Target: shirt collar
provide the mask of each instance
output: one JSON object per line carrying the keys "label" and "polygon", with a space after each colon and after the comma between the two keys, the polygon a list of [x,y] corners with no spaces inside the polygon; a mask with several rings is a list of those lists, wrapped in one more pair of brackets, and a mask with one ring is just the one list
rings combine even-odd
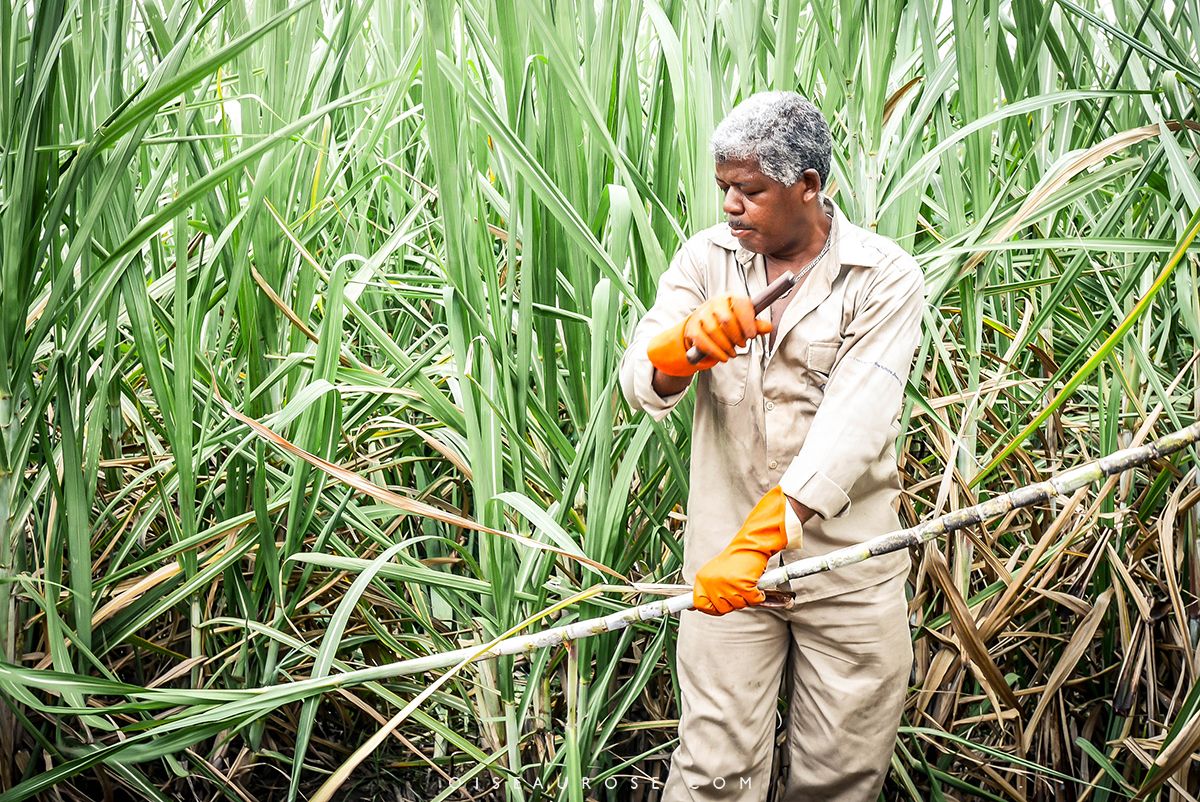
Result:
{"label": "shirt collar", "polygon": [[[837,259],[832,261],[833,265],[875,266],[880,263],[880,254],[878,250],[867,243],[865,237],[867,232],[849,222],[839,206],[829,196],[822,196],[826,214],[831,217],[831,251],[836,251]],[[742,247],[726,226],[721,226],[712,237],[714,243],[734,252],[735,260],[744,265],[749,265],[757,254]]]}

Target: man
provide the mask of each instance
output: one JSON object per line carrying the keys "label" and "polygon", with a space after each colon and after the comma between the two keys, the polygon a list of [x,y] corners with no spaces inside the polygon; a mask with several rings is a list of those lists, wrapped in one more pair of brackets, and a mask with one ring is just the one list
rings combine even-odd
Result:
{"label": "man", "polygon": [[[852,224],[822,191],[828,178],[831,147],[829,129],[816,107],[794,92],[755,94],[736,107],[717,127],[711,144],[727,222],[706,229],[684,243],[661,278],[655,303],[637,326],[619,369],[623,392],[632,407],[663,419],[696,379],[683,576],[692,585],[695,609],[681,614],[676,658],[682,702],[678,746],[673,753],[662,800],[766,799],[778,696],[785,667],[790,673],[787,800],[876,800],[891,758],[912,659],[904,584],[911,560],[903,551],[791,583],[797,602],[792,610],[764,607],[757,581],[765,569],[802,556],[818,555],[901,527],[897,513],[900,488],[894,454],[905,384],[919,336],[925,284],[917,262],[892,241]],[[790,293],[756,316],[749,298],[788,270],[805,276]],[[693,344],[707,357],[694,367],[684,355]]]}

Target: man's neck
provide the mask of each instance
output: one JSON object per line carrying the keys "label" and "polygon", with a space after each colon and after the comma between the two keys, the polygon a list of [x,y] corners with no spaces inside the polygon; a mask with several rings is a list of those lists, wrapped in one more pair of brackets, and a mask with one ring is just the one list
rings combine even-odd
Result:
{"label": "man's neck", "polygon": [[822,209],[813,216],[810,222],[806,223],[802,237],[798,238],[795,245],[789,249],[767,255],[767,261],[781,265],[785,268],[802,268],[818,255],[829,237],[829,233],[833,226],[833,221]]}
{"label": "man's neck", "polygon": [[821,210],[817,215],[812,225],[808,226],[809,235],[793,249],[775,254],[765,255],[769,276],[773,277],[787,270],[801,270],[820,254],[831,232],[832,219]]}

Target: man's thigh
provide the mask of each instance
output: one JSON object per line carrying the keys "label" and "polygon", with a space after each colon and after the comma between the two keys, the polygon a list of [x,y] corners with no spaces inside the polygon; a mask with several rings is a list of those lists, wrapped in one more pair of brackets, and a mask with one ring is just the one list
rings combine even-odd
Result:
{"label": "man's thigh", "polygon": [[792,692],[789,704],[789,753],[788,802],[823,800],[842,802],[874,802],[889,768],[912,663],[912,650],[903,575],[872,587],[799,606],[791,612],[794,649],[790,664]]}
{"label": "man's thigh", "polygon": [[697,611],[684,611],[680,619],[676,655],[681,704],[679,730],[680,742],[672,756],[662,802],[686,802],[717,799],[747,802],[765,799],[769,781],[779,690],[790,643],[789,626],[781,615],[769,609],[749,608],[714,617]]}

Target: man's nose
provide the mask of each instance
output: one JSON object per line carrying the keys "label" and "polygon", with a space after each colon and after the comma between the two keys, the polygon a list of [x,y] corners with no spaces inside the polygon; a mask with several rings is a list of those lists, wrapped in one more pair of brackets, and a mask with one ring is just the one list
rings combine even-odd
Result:
{"label": "man's nose", "polygon": [[723,211],[728,215],[737,215],[742,213],[743,209],[740,197],[734,188],[730,187],[725,193],[723,205]]}

